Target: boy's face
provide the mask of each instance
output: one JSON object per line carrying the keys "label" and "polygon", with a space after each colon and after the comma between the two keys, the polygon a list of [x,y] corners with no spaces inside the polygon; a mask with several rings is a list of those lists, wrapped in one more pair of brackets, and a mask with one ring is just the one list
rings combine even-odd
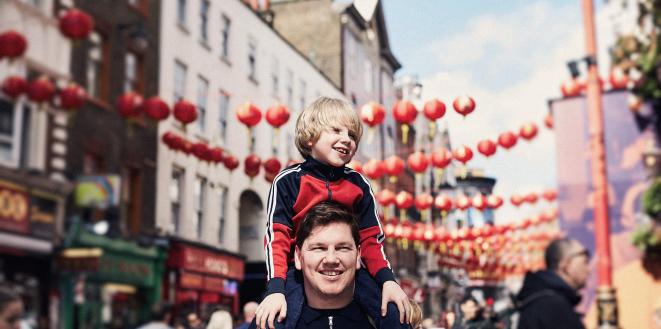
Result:
{"label": "boy's face", "polygon": [[316,143],[310,142],[312,157],[331,166],[340,167],[350,162],[356,150],[356,136],[344,126],[340,125],[336,125],[322,131]]}

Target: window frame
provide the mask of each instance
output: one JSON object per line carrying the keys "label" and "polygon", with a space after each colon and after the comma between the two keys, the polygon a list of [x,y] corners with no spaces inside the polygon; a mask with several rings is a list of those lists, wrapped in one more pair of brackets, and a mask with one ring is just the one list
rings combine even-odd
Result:
{"label": "window frame", "polygon": [[[197,125],[198,128],[201,133],[204,133],[206,129],[206,121],[208,110],[208,99],[210,83],[208,79],[201,75],[198,75],[197,87],[196,102],[198,112]],[[202,90],[202,85],[204,87]],[[204,92],[201,91],[204,90]]]}
{"label": "window frame", "polygon": [[[181,216],[183,200],[182,198],[183,194],[183,190],[185,187],[185,178],[186,172],[185,168],[177,166],[173,166],[170,173],[170,184],[168,188],[168,199],[170,207],[170,220],[169,224],[171,229],[173,233],[177,234],[181,234],[181,227],[180,227],[182,216]],[[172,194],[172,188],[176,181],[177,195],[177,199],[173,201]],[[173,208],[174,204],[177,207],[176,212]],[[175,173],[178,174],[175,180]],[[176,213],[176,217],[174,216]]]}
{"label": "window frame", "polygon": [[11,99],[0,95],[1,100],[9,104],[13,104],[12,132],[11,135],[6,135],[7,143],[11,145],[11,149],[8,153],[11,155],[7,158],[0,156],[0,165],[12,168],[18,168],[21,164],[21,152],[23,149],[23,139],[22,141],[24,122],[24,112],[26,109],[24,100],[20,99],[15,102]]}
{"label": "window frame", "polygon": [[[186,95],[186,89],[187,83],[186,83],[188,72],[188,66],[180,60],[175,59],[174,71],[174,75],[173,98],[176,103],[179,99],[184,99]],[[183,76],[179,80],[178,72],[183,72]],[[179,85],[178,81],[181,81],[181,90],[179,90]],[[184,69],[180,71],[177,70],[180,68]]]}
{"label": "window frame", "polygon": [[231,26],[232,20],[226,15],[221,13],[221,23],[222,21],[221,30],[221,34],[220,53],[221,59],[225,60],[225,61],[229,62],[230,52],[230,40]]}
{"label": "window frame", "polygon": [[203,44],[208,45],[209,41],[209,15],[211,4],[209,0],[200,0],[200,13],[199,11],[200,17],[200,40]]}

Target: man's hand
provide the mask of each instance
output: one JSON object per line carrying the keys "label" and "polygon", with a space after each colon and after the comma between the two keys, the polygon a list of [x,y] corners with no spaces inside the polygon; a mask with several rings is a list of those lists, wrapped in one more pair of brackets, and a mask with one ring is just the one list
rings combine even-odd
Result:
{"label": "man's hand", "polygon": [[382,307],[381,305],[382,316],[386,316],[388,302],[393,302],[397,305],[400,315],[400,323],[409,323],[410,313],[411,312],[410,307],[409,300],[407,296],[398,284],[394,281],[387,281],[383,284],[382,299]]}
{"label": "man's hand", "polygon": [[262,329],[275,328],[274,321],[279,312],[278,322],[282,322],[285,319],[287,311],[287,305],[284,294],[280,293],[274,293],[267,296],[258,307],[255,315],[257,328]]}

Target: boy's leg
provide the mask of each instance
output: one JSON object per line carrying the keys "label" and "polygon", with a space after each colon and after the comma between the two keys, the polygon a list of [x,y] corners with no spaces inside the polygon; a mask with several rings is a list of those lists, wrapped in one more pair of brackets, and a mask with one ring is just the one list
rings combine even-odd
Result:
{"label": "boy's leg", "polygon": [[356,278],[356,287],[354,295],[354,298],[375,321],[377,325],[377,328],[399,328],[400,326],[403,328],[408,328],[408,326],[401,325],[399,319],[399,312],[396,305],[393,303],[388,303],[387,313],[385,317],[381,317],[382,290],[379,286],[375,279],[371,276],[367,270],[361,268],[357,273]]}

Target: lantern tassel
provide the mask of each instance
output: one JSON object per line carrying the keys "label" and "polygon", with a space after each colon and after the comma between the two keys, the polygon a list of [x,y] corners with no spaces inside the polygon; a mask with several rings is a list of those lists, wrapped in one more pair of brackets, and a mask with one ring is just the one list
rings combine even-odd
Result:
{"label": "lantern tassel", "polygon": [[391,184],[392,183],[393,184],[397,183],[398,178],[396,177],[398,176],[390,176],[389,180]]}
{"label": "lantern tassel", "polygon": [[437,130],[436,126],[436,121],[431,121],[428,126],[429,132],[429,139],[432,140],[435,138],[436,134],[436,130]]}
{"label": "lantern tassel", "polygon": [[276,150],[279,144],[279,135],[280,131],[279,127],[275,127],[277,128],[274,128],[274,137],[272,140],[272,147],[275,151]]}
{"label": "lantern tassel", "polygon": [[408,124],[402,124],[401,128],[402,132],[402,140],[403,144],[407,144],[409,128]]}

